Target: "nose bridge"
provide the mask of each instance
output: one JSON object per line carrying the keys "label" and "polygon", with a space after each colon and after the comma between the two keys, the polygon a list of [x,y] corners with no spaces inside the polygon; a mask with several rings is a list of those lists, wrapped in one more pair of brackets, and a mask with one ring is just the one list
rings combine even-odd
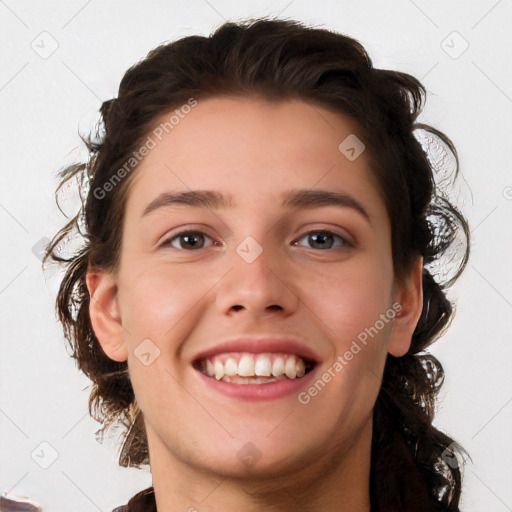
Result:
{"label": "nose bridge", "polygon": [[260,313],[270,309],[284,310],[289,312],[296,307],[298,298],[287,282],[287,275],[284,271],[279,248],[270,247],[269,242],[261,244],[252,236],[248,236],[232,250],[230,265],[231,269],[220,284],[217,295],[217,302],[224,313],[242,308],[255,313]]}

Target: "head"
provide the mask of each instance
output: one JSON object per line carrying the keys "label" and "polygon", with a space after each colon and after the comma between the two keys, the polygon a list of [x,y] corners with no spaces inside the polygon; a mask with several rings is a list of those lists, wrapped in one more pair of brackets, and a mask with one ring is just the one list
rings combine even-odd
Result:
{"label": "head", "polygon": [[[453,311],[444,291],[461,273],[468,257],[468,243],[450,282],[437,281],[428,269],[446,253],[459,233],[468,241],[467,222],[437,189],[432,163],[416,137],[417,129],[432,133],[457,157],[454,146],[444,134],[417,121],[426,94],[422,84],[408,74],[374,68],[363,46],[349,37],[289,21],[262,20],[244,24],[225,23],[211,37],[187,37],[155,49],[125,74],[116,97],[100,107],[105,130],[95,142],[88,138],[90,161],[64,170],[63,182],[77,175],[85,186],[83,209],[55,238],[47,254],[67,265],[57,302],[59,315],[81,370],[93,380],[90,411],[106,428],[119,422],[126,427],[119,463],[136,466],[148,463],[152,450],[166,449],[184,464],[221,474],[294,471],[298,464],[328,463],[350,450],[359,436],[369,436],[371,500],[375,510],[421,510],[459,510],[460,470],[445,462],[442,453],[459,449],[455,442],[432,426],[435,398],[444,378],[441,363],[424,352],[449,323]],[[298,387],[295,396],[271,402],[211,395],[203,376],[206,354],[220,344],[244,337],[292,339],[306,354],[308,386]],[[66,261],[54,249],[70,231],[82,228],[84,248]],[[263,458],[254,468],[240,464],[240,448],[251,445]]]}

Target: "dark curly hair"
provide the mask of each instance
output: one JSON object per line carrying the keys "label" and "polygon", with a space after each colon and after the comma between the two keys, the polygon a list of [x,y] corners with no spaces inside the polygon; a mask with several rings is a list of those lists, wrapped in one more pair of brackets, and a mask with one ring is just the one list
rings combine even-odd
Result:
{"label": "dark curly hair", "polygon": [[[363,45],[348,36],[288,20],[262,19],[223,23],[210,37],[190,36],[158,47],[126,72],[120,84],[118,97],[104,102],[100,109],[102,121],[84,140],[89,151],[89,160],[60,170],[60,187],[77,179],[83,207],[52,240],[44,257],[66,267],[56,302],[58,315],[78,367],[93,381],[88,412],[103,425],[100,435],[113,426],[121,427],[120,465],[140,467],[148,463],[148,449],[142,414],[137,405],[125,362],[115,362],[105,355],[91,327],[86,273],[90,266],[115,271],[118,264],[125,202],[133,172],[118,173],[134,156],[163,113],[171,113],[191,100],[223,95],[258,95],[270,100],[296,98],[344,114],[357,122],[391,222],[394,272],[397,279],[406,275],[418,255],[423,257],[423,310],[407,354],[398,358],[388,355],[380,391],[374,407],[370,485],[372,511],[458,511],[461,492],[461,467],[466,455],[462,447],[433,426],[436,398],[445,376],[441,363],[424,350],[442,334],[454,314],[445,291],[461,274],[469,256],[469,231],[467,221],[442,190],[437,178],[451,157],[453,164],[452,178],[458,175],[458,155],[450,138],[434,128],[417,122],[427,94],[423,85],[410,74],[375,68]],[[72,255],[63,255],[59,249],[69,238],[78,235],[82,245]],[[429,154],[432,150],[442,153],[441,164]],[[104,187],[117,179],[116,187]]]}

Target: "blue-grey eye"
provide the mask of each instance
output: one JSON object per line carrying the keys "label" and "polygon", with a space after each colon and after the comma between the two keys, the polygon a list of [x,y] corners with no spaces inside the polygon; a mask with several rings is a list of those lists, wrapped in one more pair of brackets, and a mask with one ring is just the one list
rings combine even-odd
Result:
{"label": "blue-grey eye", "polygon": [[[351,245],[347,240],[340,236],[330,231],[324,230],[318,231],[312,231],[302,236],[299,240],[307,239],[309,244],[310,248],[323,250],[341,247],[350,247]],[[333,247],[336,239],[342,241],[335,247]]]}

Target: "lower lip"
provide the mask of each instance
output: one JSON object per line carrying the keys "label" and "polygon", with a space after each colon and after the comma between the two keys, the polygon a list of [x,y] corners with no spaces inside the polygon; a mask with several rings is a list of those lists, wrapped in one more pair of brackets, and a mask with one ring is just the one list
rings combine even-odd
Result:
{"label": "lower lip", "polygon": [[229,397],[247,400],[259,401],[277,399],[293,395],[297,396],[301,389],[308,385],[312,379],[319,365],[317,364],[314,368],[301,378],[283,380],[266,384],[238,384],[229,382],[225,382],[208,376],[197,370],[195,370],[204,383],[216,391]]}

